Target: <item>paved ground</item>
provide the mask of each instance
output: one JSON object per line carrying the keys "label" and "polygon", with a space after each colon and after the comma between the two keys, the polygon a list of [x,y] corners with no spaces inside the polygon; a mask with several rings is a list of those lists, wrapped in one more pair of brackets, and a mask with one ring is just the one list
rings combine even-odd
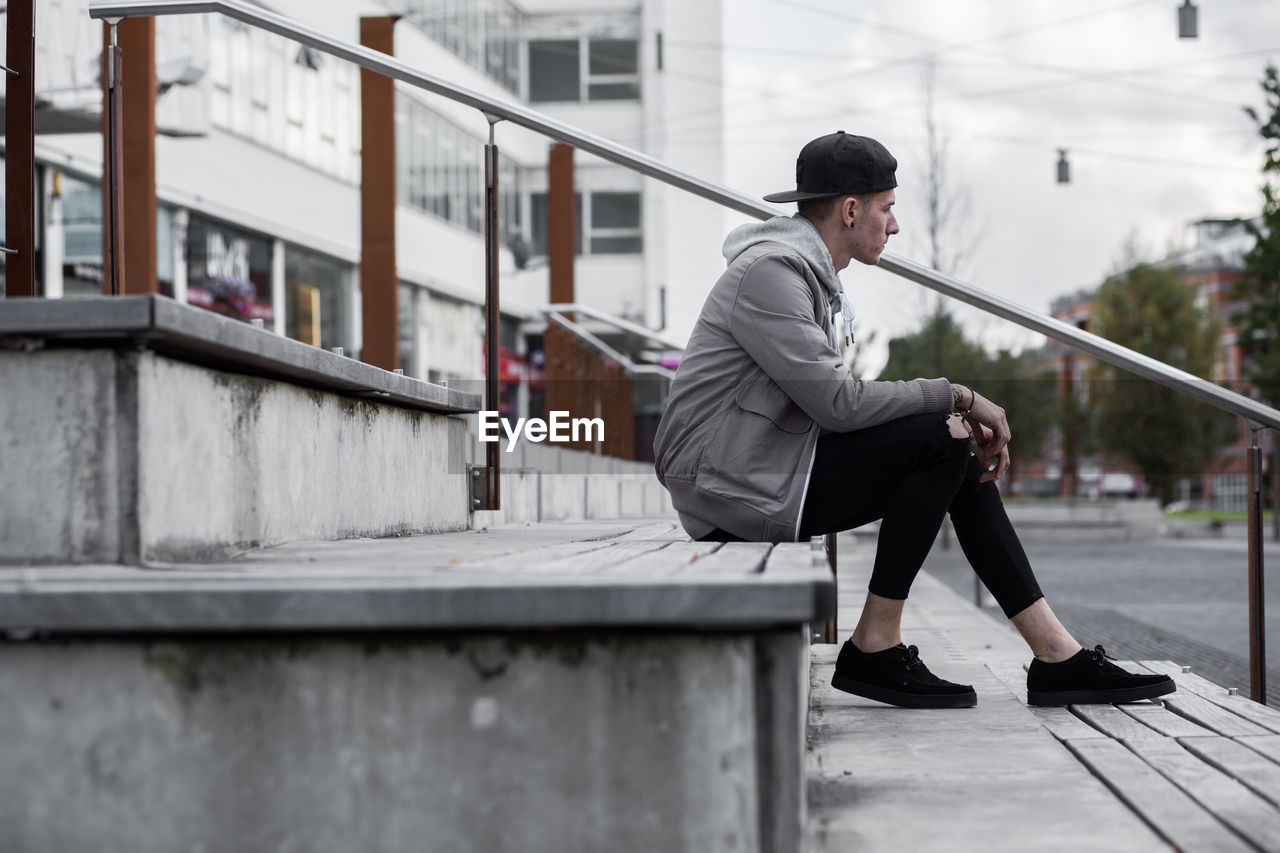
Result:
{"label": "paved ground", "polygon": [[[1247,695],[1249,688],[1246,542],[1233,539],[1157,539],[1131,542],[1024,542],[1045,594],[1065,625],[1088,647],[1100,642],[1115,659],[1175,659],[1220,685],[1236,686]],[[1273,706],[1280,702],[1280,551],[1275,542],[1266,542],[1267,587],[1268,697]],[[953,544],[948,550],[936,545],[926,563],[925,570],[972,601],[973,575],[959,548]],[[1001,615],[989,596],[983,596],[988,611]],[[871,548],[870,539],[858,537]]]}

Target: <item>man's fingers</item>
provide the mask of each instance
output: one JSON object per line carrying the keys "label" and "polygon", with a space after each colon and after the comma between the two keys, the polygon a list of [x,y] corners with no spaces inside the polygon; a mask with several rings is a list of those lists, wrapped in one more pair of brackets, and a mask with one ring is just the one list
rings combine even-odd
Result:
{"label": "man's fingers", "polygon": [[999,456],[994,463],[984,462],[984,466],[991,468],[980,475],[979,482],[988,482],[998,480],[1006,473],[1010,463],[1010,457],[1007,448],[1001,451]]}

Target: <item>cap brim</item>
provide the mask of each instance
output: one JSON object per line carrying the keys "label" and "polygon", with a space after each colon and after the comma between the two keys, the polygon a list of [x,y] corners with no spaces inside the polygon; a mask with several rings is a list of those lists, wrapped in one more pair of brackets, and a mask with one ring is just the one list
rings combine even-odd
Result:
{"label": "cap brim", "polygon": [[763,196],[763,200],[773,203],[782,203],[835,197],[844,194],[838,192],[834,193],[828,192],[823,193],[809,192],[803,192],[794,190],[775,193]]}

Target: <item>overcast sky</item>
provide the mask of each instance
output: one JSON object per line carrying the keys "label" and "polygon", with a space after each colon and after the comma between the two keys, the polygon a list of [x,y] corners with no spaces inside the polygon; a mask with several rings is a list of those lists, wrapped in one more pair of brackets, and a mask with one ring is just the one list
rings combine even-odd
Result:
{"label": "overcast sky", "polygon": [[[794,186],[794,158],[804,141],[838,129],[879,138],[900,159],[896,209],[903,232],[889,242],[889,252],[927,262],[924,209],[926,80],[933,57],[937,126],[947,145],[950,196],[969,212],[954,219],[948,247],[964,251],[955,273],[962,279],[1043,312],[1057,295],[1098,284],[1116,266],[1132,238],[1148,257],[1157,258],[1191,239],[1185,226],[1196,219],[1255,215],[1259,209],[1262,144],[1242,105],[1263,103],[1259,84],[1266,62],[1280,60],[1280,0],[1200,0],[1200,38],[1177,38],[1177,0],[892,0],[723,0],[727,184],[756,195]],[[883,364],[888,337],[917,327],[932,296],[911,283],[855,263],[842,277],[858,312],[860,338],[876,329],[877,339],[863,359],[871,375]],[[991,345],[1022,347],[1043,339],[959,305],[967,326]],[[1067,149],[1073,177],[1069,185],[1056,184],[1057,148]],[[697,117],[677,117],[691,141],[702,131]],[[674,43],[668,49],[703,49]]]}

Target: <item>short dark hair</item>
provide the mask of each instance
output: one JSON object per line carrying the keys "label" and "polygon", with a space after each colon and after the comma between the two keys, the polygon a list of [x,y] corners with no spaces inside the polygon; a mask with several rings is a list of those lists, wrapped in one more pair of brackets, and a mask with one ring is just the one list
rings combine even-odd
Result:
{"label": "short dark hair", "polygon": [[816,199],[797,201],[797,211],[804,217],[814,223],[823,222],[831,216],[842,200],[852,195],[857,201],[860,207],[868,207],[877,193],[839,195]]}
{"label": "short dark hair", "polygon": [[797,211],[808,220],[815,223],[824,221],[829,218],[839,202],[845,196],[833,196],[824,198],[803,200],[797,202]]}

